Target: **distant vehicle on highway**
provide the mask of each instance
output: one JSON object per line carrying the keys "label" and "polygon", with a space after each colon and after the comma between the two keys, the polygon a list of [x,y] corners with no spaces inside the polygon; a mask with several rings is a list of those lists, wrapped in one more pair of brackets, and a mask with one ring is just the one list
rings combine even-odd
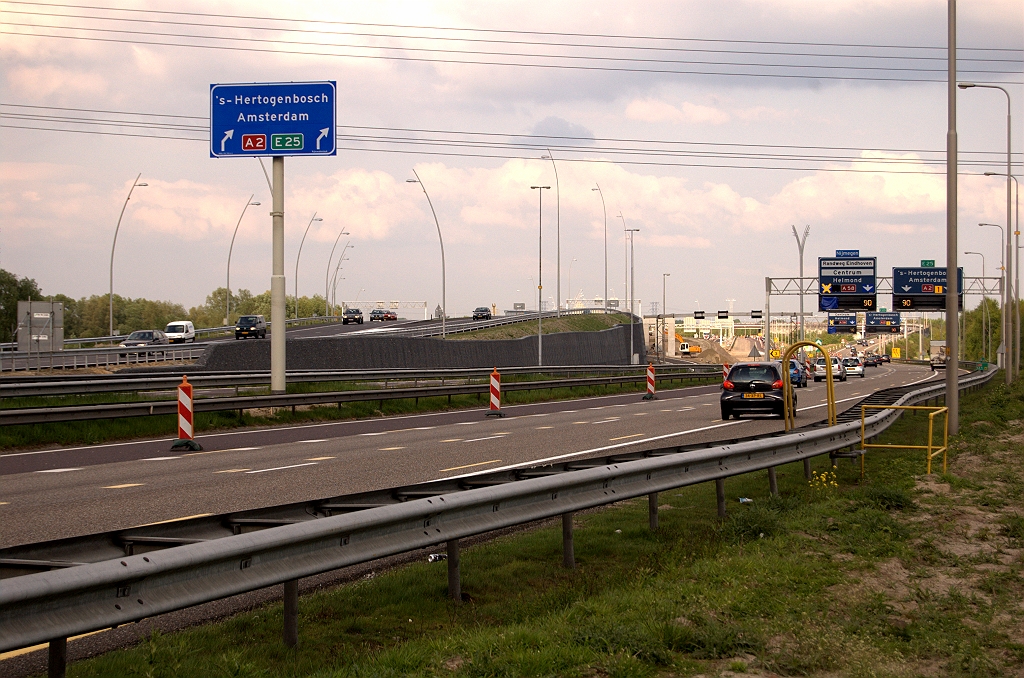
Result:
{"label": "distant vehicle on highway", "polygon": [[184,320],[182,321],[173,321],[166,326],[164,331],[170,343],[183,343],[195,341],[195,328],[191,321]]}
{"label": "distant vehicle on highway", "polygon": [[347,308],[343,311],[342,318],[343,325],[352,322],[359,324],[363,324],[364,318],[361,310],[357,308]]}
{"label": "distant vehicle on highway", "polygon": [[265,338],[267,329],[266,322],[263,315],[246,315],[241,317],[236,321],[235,328],[235,339],[241,339],[246,337]]}
{"label": "distant vehicle on highway", "polygon": [[[784,415],[784,405],[782,365],[780,362],[754,362],[750,363],[739,363],[733,366],[723,383],[720,403],[722,420],[727,420],[734,415],[738,420],[740,413]],[[795,392],[792,399],[792,410],[795,415],[797,400]]]}
{"label": "distant vehicle on highway", "polygon": [[876,367],[880,366],[882,361],[880,356],[876,354],[867,354],[863,360],[865,367],[871,366]]}
{"label": "distant vehicle on highway", "polygon": [[397,321],[398,319],[397,313],[393,310],[387,309],[384,314],[384,321]]}
{"label": "distant vehicle on highway", "polygon": [[[847,379],[847,372],[841,360],[837,356],[832,356],[830,360],[833,380],[837,380],[845,382]],[[814,381],[819,382],[827,377],[825,358],[818,358],[815,362]]]}
{"label": "distant vehicle on highway", "polygon": [[[165,333],[159,330],[136,330],[126,337],[119,345],[119,347],[137,347],[159,345],[166,345],[170,343]],[[126,357],[129,353],[121,353],[120,357]]]}
{"label": "distant vehicle on highway", "polygon": [[848,376],[858,376],[864,379],[865,366],[862,360],[856,357],[852,357],[843,359],[842,363],[847,372]]}
{"label": "distant vehicle on highway", "polygon": [[370,311],[369,317],[369,321],[379,321],[383,322],[386,318],[387,313],[385,309],[379,308],[375,308]]}
{"label": "distant vehicle on highway", "polygon": [[884,354],[880,355],[880,360],[881,362],[890,363],[891,361],[890,356],[887,354]]}
{"label": "distant vehicle on highway", "polygon": [[472,318],[475,320],[482,319],[488,320],[492,318],[492,314],[490,308],[486,307],[477,307],[473,312]]}
{"label": "distant vehicle on highway", "polygon": [[795,359],[790,359],[790,376],[791,382],[795,387],[800,388],[807,387],[808,379],[808,372],[806,366]]}

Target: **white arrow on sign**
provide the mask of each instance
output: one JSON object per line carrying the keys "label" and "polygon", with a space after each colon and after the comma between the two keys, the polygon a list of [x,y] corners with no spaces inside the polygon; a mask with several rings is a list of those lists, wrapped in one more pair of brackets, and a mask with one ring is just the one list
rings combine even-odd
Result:
{"label": "white arrow on sign", "polygon": [[227,140],[233,138],[233,129],[225,132],[224,136],[221,141],[221,148],[220,150],[222,153],[225,152],[225,144]]}
{"label": "white arrow on sign", "polygon": [[328,134],[331,128],[324,128],[320,130],[320,134],[316,140],[316,150],[320,150],[320,144],[321,140],[325,138]]}
{"label": "white arrow on sign", "polygon": [[864,292],[869,293],[873,290],[873,285],[862,285]]}
{"label": "white arrow on sign", "polygon": [[906,286],[902,286],[903,291],[906,292],[910,290],[912,286],[908,286],[904,285]]}

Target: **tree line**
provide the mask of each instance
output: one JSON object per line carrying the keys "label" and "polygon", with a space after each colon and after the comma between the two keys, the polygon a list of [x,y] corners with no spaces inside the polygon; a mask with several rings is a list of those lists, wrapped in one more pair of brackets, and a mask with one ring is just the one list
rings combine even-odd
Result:
{"label": "tree line", "polygon": [[[240,315],[262,314],[268,321],[272,320],[270,294],[269,290],[257,295],[245,289],[232,291],[228,310],[226,288],[220,286],[207,296],[204,304],[187,309],[179,303],[113,295],[113,316],[115,333],[122,335],[141,329],[163,329],[168,323],[178,320],[190,320],[199,328],[217,327],[235,322]],[[60,302],[64,304],[64,335],[66,339],[107,336],[109,331],[110,299],[107,294],[76,298],[61,294],[46,295],[34,279],[19,276],[0,268],[0,342],[14,341],[18,323],[16,302],[32,300]],[[325,314],[324,297],[315,294],[313,297],[301,297],[298,301],[298,318]],[[288,317],[295,317],[295,299],[291,296],[287,301]]]}

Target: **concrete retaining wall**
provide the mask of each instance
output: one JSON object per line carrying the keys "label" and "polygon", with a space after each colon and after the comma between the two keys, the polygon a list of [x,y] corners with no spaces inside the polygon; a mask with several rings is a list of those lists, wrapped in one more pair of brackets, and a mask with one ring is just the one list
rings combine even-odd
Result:
{"label": "concrete retaining wall", "polygon": [[[287,370],[381,369],[426,369],[451,367],[476,368],[529,366],[537,364],[537,337],[506,340],[448,340],[393,336],[378,334],[374,335],[288,339],[287,344]],[[604,331],[545,334],[543,338],[543,362],[548,365],[629,364],[629,325],[621,325]],[[270,370],[270,340],[242,340],[211,344],[195,366],[209,370]],[[645,361],[643,325],[634,326],[634,351],[640,354],[640,363]]]}

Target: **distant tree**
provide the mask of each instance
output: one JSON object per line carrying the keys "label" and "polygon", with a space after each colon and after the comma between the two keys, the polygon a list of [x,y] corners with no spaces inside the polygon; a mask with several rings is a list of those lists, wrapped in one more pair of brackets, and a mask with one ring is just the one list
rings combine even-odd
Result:
{"label": "distant tree", "polygon": [[32,299],[42,299],[43,295],[35,280],[25,277],[20,279],[14,274],[0,268],[0,342],[8,342],[13,341],[17,327],[17,302]]}

